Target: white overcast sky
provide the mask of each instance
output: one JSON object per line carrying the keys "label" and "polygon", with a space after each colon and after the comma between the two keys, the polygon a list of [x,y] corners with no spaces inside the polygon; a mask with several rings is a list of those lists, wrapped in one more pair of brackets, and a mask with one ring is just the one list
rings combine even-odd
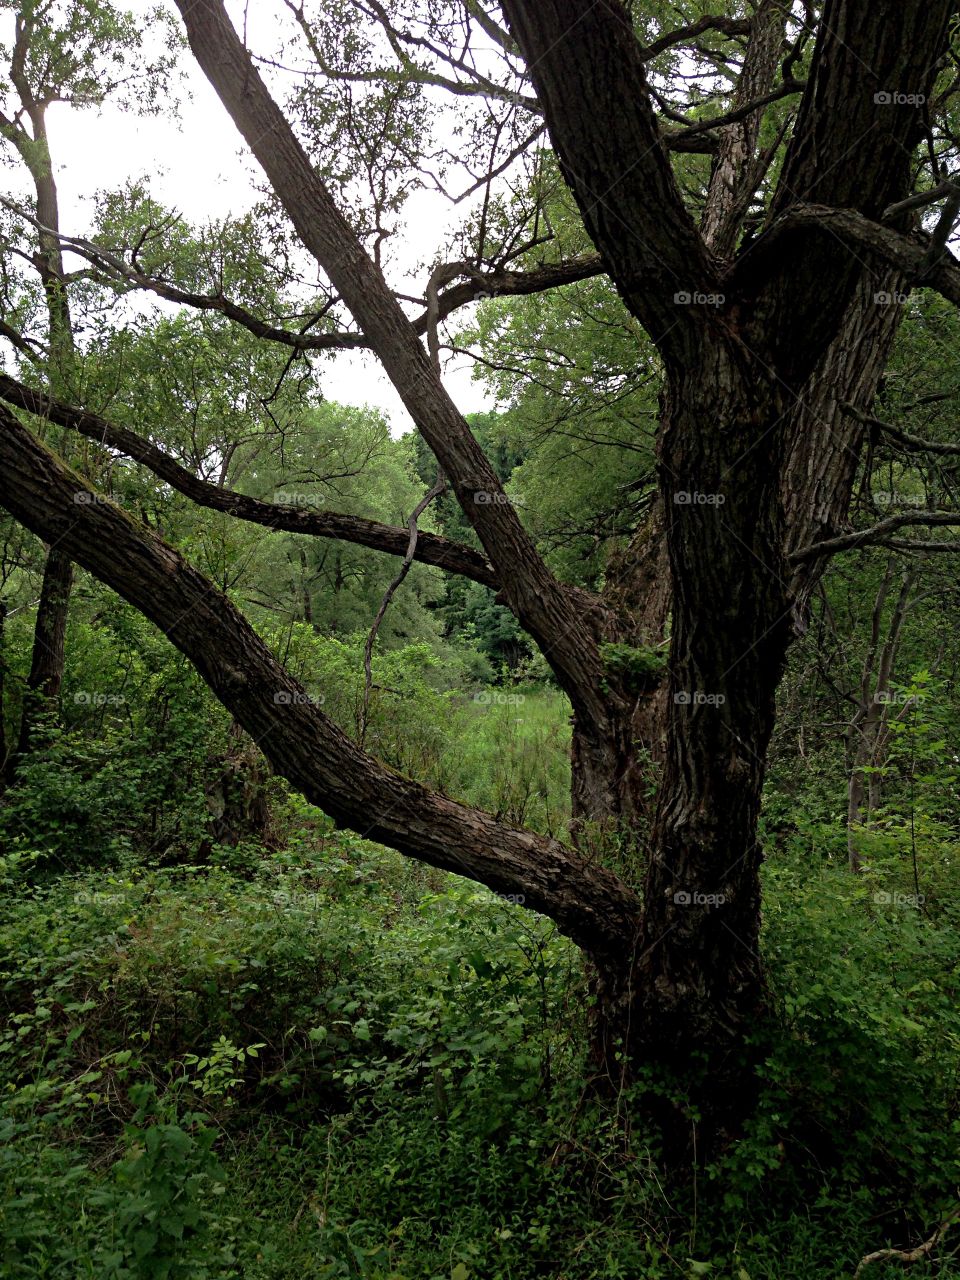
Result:
{"label": "white overcast sky", "polygon": [[[187,50],[181,56],[186,75],[179,122],[166,117],[138,117],[108,104],[98,112],[57,104],[49,112],[50,141],[60,191],[62,228],[67,234],[85,235],[92,206],[83,198],[98,190],[117,189],[130,179],[149,174],[151,193],[167,207],[175,208],[191,222],[245,212],[258,198],[251,184],[253,165],[231,120]],[[376,360],[360,353],[343,353],[318,365],[325,398],[343,403],[376,405],[388,414],[395,434],[409,429],[412,423]],[[411,264],[435,252],[452,217],[463,217],[463,208],[455,210],[438,194],[419,191],[408,203],[405,263]],[[481,383],[473,381],[467,361],[459,357],[446,365],[445,382],[461,410],[469,413],[489,406],[491,402]],[[248,6],[250,47],[270,54],[269,35],[258,36],[256,25],[276,21],[283,8],[279,0],[260,0]],[[391,280],[411,294],[423,294],[424,279]],[[128,0],[122,7],[143,14],[149,6],[143,0]]]}

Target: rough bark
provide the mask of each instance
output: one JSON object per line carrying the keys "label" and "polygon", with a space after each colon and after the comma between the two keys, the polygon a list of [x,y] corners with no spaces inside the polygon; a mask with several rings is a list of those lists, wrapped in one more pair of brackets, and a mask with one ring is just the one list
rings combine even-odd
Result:
{"label": "rough bark", "polygon": [[667,532],[673,587],[670,674],[666,751],[643,896],[645,909],[632,981],[631,1022],[634,1040],[671,1067],[682,1069],[697,1052],[709,1054],[715,1089],[728,1071],[727,1086],[744,1067],[735,1054],[763,1008],[763,983],[759,956],[760,850],[757,827],[767,748],[775,717],[775,696],[791,634],[782,509],[775,483],[785,427],[782,395],[739,345],[719,340],[704,348],[697,369],[672,376],[666,399],[659,463],[662,498],[672,515]]}
{"label": "rough bark", "polygon": [[625,303],[658,346],[678,362],[694,361],[702,327],[696,307],[678,307],[674,300],[678,292],[717,292],[715,266],[680,195],[651,103],[643,56],[622,3],[590,0],[539,0],[535,6],[522,0],[503,0],[501,8],[527,63],[562,170],[581,211],[585,225]]}

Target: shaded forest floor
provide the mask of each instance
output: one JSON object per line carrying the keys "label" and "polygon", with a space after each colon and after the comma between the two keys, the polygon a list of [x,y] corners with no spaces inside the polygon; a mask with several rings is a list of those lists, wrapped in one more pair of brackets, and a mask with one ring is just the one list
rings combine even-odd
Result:
{"label": "shaded forest floor", "polygon": [[[464,881],[411,865],[386,850],[332,830],[319,814],[301,809],[299,826],[278,854],[250,844],[216,849],[205,865],[148,865],[131,857],[108,871],[52,874],[24,851],[3,857],[0,941],[0,1184],[0,1271],[12,1280],[143,1277],[273,1280],[330,1277],[463,1280],[715,1277],[790,1280],[852,1276],[860,1256],[887,1243],[916,1246],[954,1205],[959,1180],[960,914],[948,893],[952,849],[925,869],[925,901],[917,906],[899,861],[877,857],[873,873],[855,882],[829,855],[836,831],[794,824],[771,840],[766,872],[765,949],[778,1022],[777,1052],[764,1065],[762,1098],[748,1130],[717,1163],[668,1185],[660,1174],[656,1134],[639,1116],[630,1092],[603,1103],[584,1087],[587,1002],[578,955],[549,923]],[[937,1263],[920,1262],[910,1275],[960,1276],[947,1235]],[[904,1274],[900,1265],[878,1264],[863,1272],[870,1280]]]}

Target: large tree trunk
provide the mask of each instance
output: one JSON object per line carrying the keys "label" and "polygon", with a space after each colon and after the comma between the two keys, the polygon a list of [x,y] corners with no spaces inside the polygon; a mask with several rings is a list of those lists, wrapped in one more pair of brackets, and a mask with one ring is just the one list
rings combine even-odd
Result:
{"label": "large tree trunk", "polygon": [[[648,612],[624,613],[634,638],[662,633],[670,610],[670,659],[666,693],[656,691],[665,738],[655,819],[646,846],[642,921],[635,935],[611,953],[591,953],[597,1013],[595,1055],[600,1073],[619,1084],[627,1059],[652,1063],[681,1078],[707,1130],[717,1137],[743,1117],[753,1073],[743,1047],[764,1011],[764,983],[759,952],[761,851],[757,831],[767,749],[775,718],[775,698],[792,632],[779,475],[789,420],[780,384],[760,362],[721,333],[704,347],[697,367],[671,370],[664,402],[659,455],[661,545],[669,555],[669,575],[660,570],[649,583]],[[634,586],[659,559],[653,546],[647,559],[638,555]],[[611,741],[620,772],[636,750]],[[690,1123],[678,1116],[681,1132],[673,1140],[687,1142]],[[628,577],[621,567],[613,591]]]}
{"label": "large tree trunk", "polygon": [[712,1083],[699,1101],[742,1086],[744,1065],[738,1055],[764,1003],[759,951],[761,853],[757,830],[767,748],[775,719],[775,696],[791,634],[778,477],[785,414],[778,382],[742,348],[719,336],[705,346],[698,368],[670,372],[659,459],[661,492],[668,518],[667,534],[673,589],[670,673],[666,755],[644,889],[644,917],[630,976],[630,993],[616,993],[621,1023],[607,1033],[615,1038],[627,1010],[631,1050],[670,1068],[687,1070],[697,1054],[704,1058]]}

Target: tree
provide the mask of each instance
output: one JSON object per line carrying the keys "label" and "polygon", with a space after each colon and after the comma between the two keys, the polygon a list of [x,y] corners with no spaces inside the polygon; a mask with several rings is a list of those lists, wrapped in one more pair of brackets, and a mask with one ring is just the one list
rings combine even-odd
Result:
{"label": "tree", "polygon": [[[133,20],[97,3],[74,4],[63,14],[55,3],[27,0],[1,6],[14,17],[13,45],[0,54],[9,69],[12,102],[0,103],[0,138],[13,146],[29,174],[34,196],[33,254],[20,251],[36,270],[43,293],[47,322],[43,367],[51,394],[69,397],[75,381],[76,347],[60,233],[60,205],[48,130],[48,110],[54,103],[96,104],[138,78],[137,68],[122,65],[139,51],[140,35]],[[57,709],[63,675],[68,606],[73,583],[73,564],[60,548],[51,544],[46,551],[35,627],[31,666],[27,681],[17,745],[6,764],[11,774],[18,758],[28,755],[38,718]],[[152,84],[147,97],[152,101],[163,72],[163,61],[149,69]],[[40,362],[35,344],[14,343],[32,363]]]}
{"label": "tree", "polygon": [[[6,409],[2,413],[0,501],[32,530],[61,542],[73,557],[159,624],[283,774],[340,821],[427,862],[472,877],[549,915],[590,957],[597,1005],[596,1051],[606,1072],[619,1073],[618,1050],[690,1076],[693,1062],[706,1068],[692,1094],[714,1129],[743,1107],[750,1082],[745,1042],[764,1010],[757,823],[777,691],[788,649],[830,554],[889,534],[889,527],[852,531],[847,520],[873,399],[899,324],[902,296],[921,284],[960,302],[960,266],[946,248],[960,199],[944,168],[952,156],[951,0],[827,0],[821,11],[763,0],[731,17],[694,13],[685,28],[658,33],[651,9],[614,0],[501,0],[502,19],[473,1],[422,9],[345,1],[337,9],[376,26],[392,52],[390,65],[353,65],[324,48],[324,24],[290,5],[328,82],[377,84],[375,120],[383,130],[390,85],[440,87],[490,108],[494,134],[519,155],[546,129],[593,251],[529,265],[540,236],[552,244],[538,205],[512,244],[482,219],[476,254],[433,271],[420,317],[411,322],[386,283],[379,256],[387,197],[354,229],[269,90],[218,0],[178,3],[192,51],[256,158],[291,224],[357,325],[347,332],[284,330],[216,292],[186,295],[86,241],[80,249],[104,274],[194,306],[217,310],[262,336],[303,351],[363,345],[376,352],[482,546],[483,555],[439,537],[416,539],[415,556],[487,583],[541,649],[574,709],[573,796],[577,849],[512,829],[434,794],[369,759],[306,700],[235,608],[173,551],[108,503],[72,500],[87,487]],[[439,323],[459,305],[483,294],[535,292],[606,272],[628,311],[654,347],[663,372],[657,442],[658,499],[597,593],[556,578],[438,375]],[[258,503],[205,484],[133,431],[62,403],[42,403],[28,387],[5,378],[3,399],[122,449],[194,499],[258,522],[407,552],[406,530]],[[663,741],[656,815],[646,841],[647,751]],[[702,71],[685,100],[669,67],[682,50]],[[897,526],[960,523],[955,511],[905,513]],[[594,857],[598,830],[618,853],[608,867]],[[915,218],[939,201],[943,211],[929,232]],[[463,36],[483,38],[484,58],[462,53]],[[511,159],[493,149],[487,179]],[[502,60],[488,75],[491,44]]]}

